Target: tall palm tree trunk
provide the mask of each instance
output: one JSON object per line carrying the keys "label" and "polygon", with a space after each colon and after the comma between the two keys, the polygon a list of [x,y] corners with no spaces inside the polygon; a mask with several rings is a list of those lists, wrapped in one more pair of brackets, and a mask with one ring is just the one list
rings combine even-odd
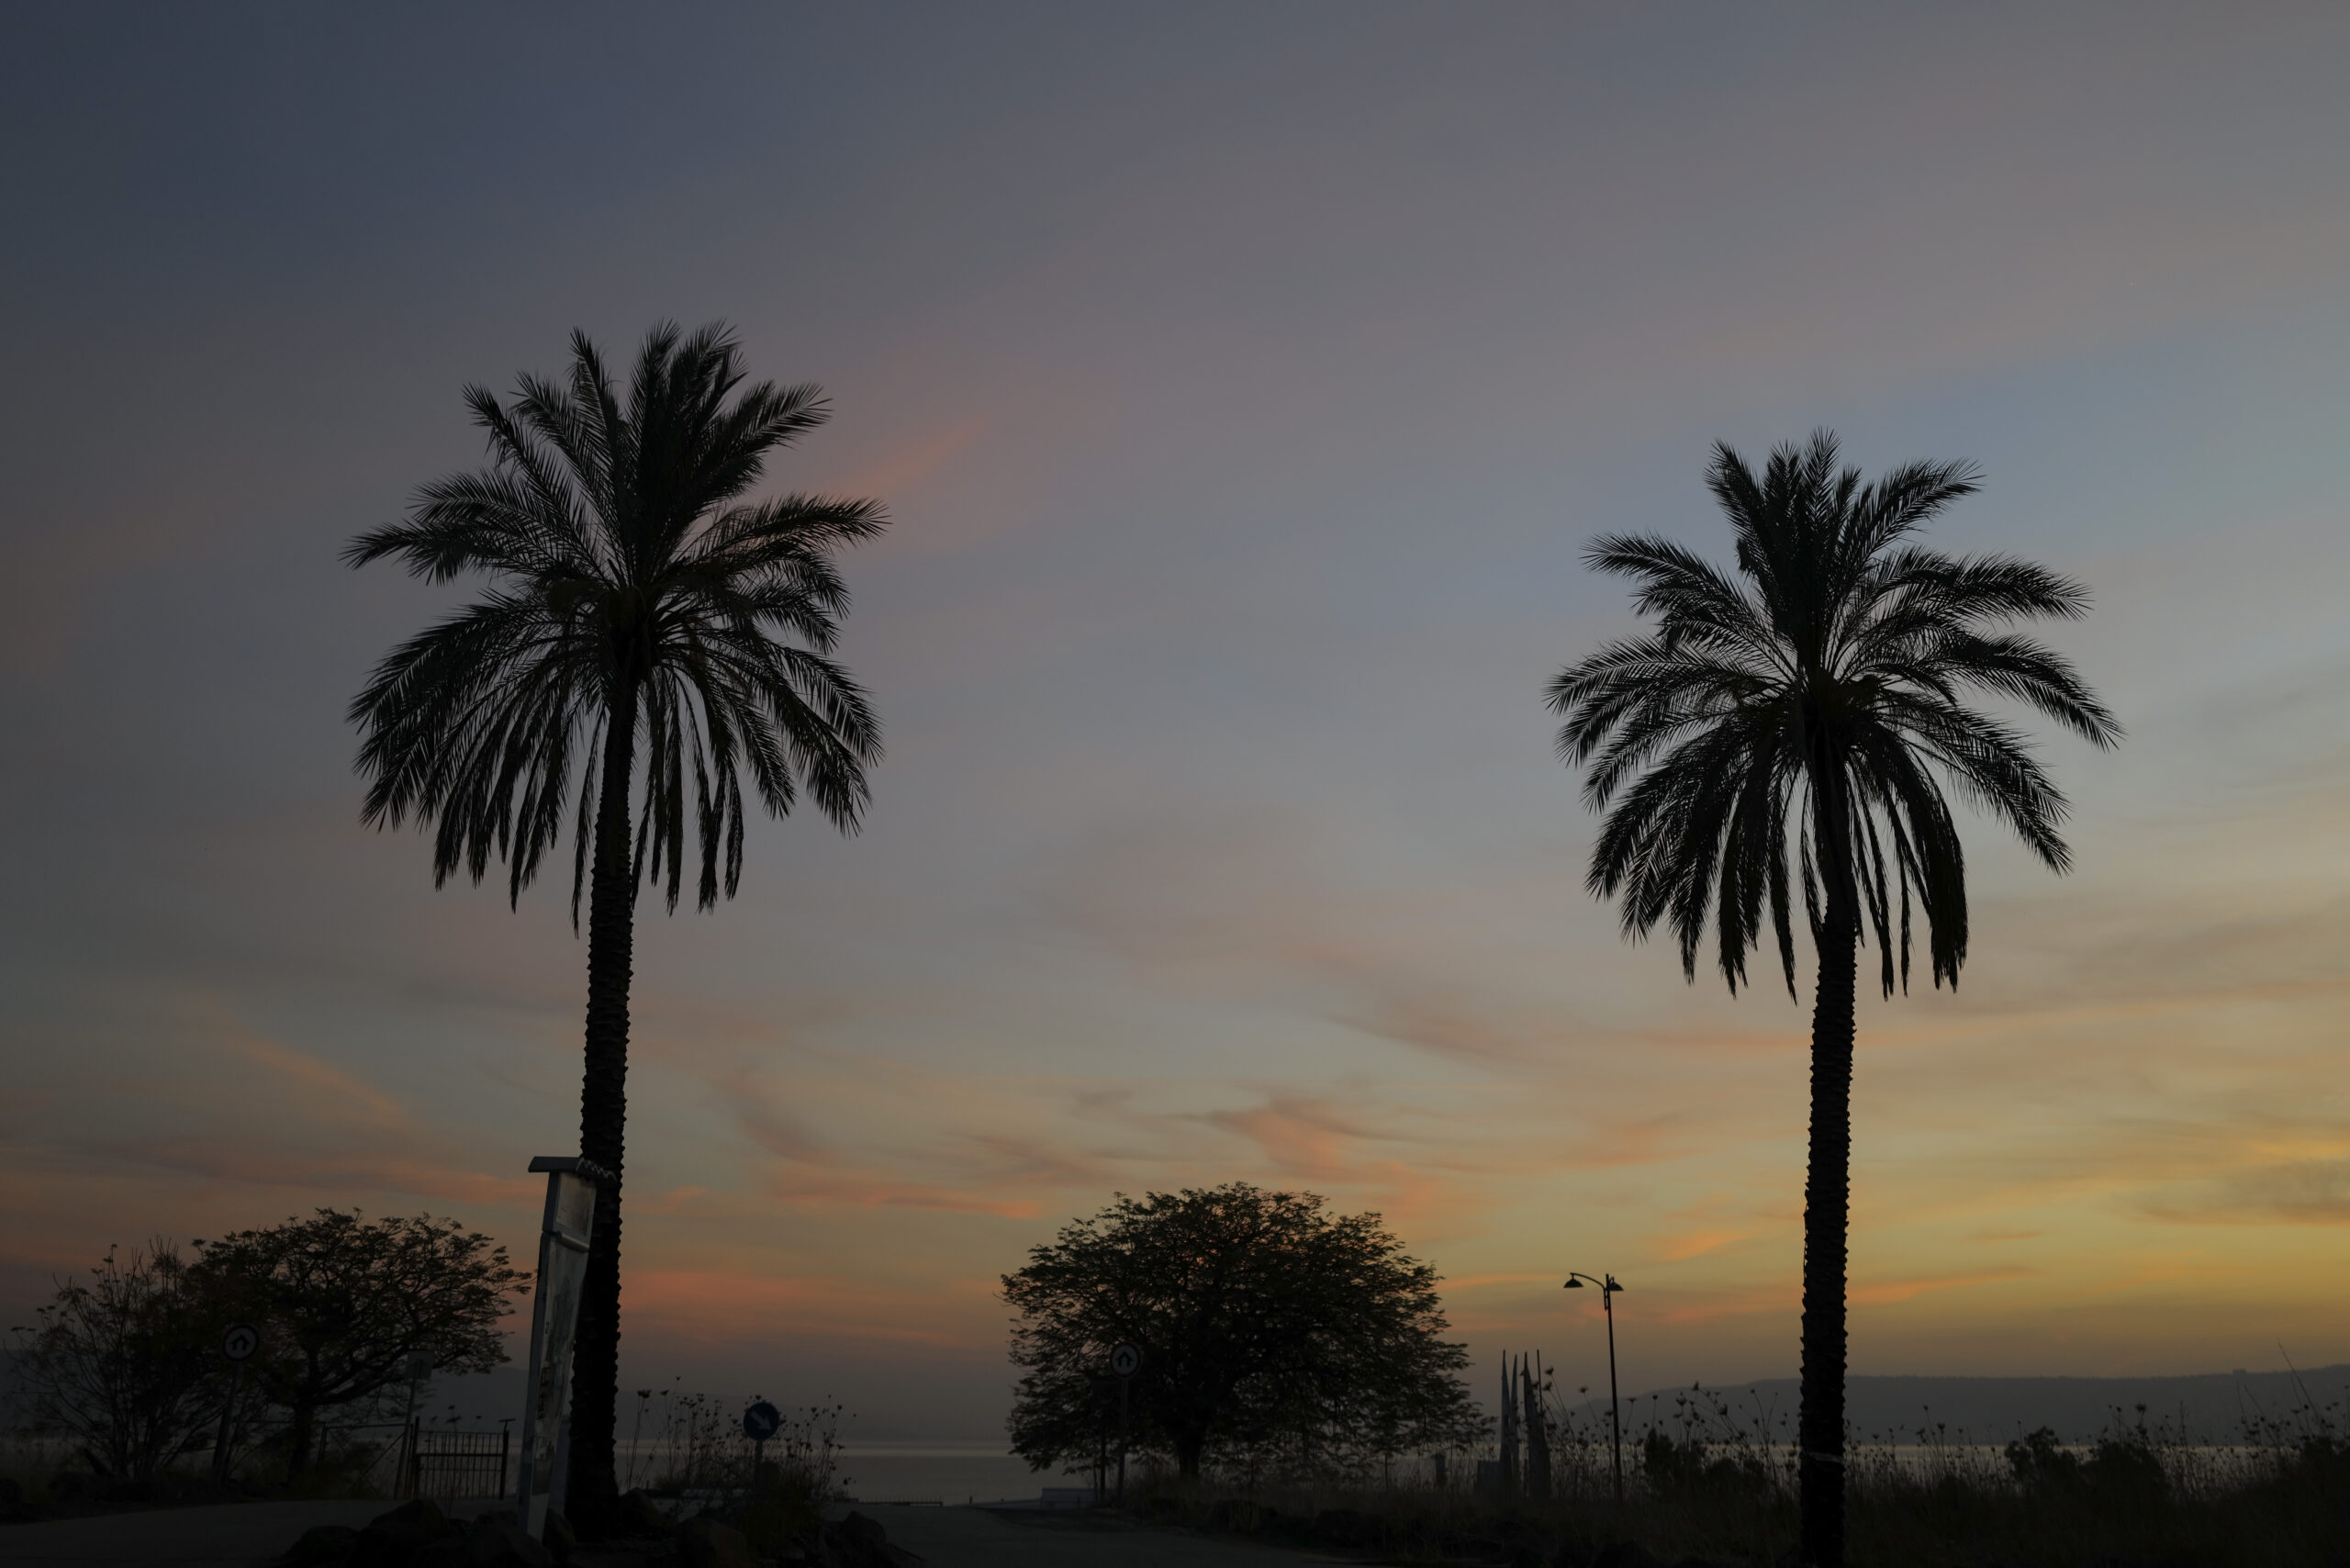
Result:
{"label": "tall palm tree trunk", "polygon": [[610,1511],[617,1495],[614,1442],[620,1323],[621,1182],[623,1167],[633,904],[638,886],[632,857],[630,793],[638,693],[634,680],[623,674],[611,699],[603,755],[591,885],[588,951],[589,972],[581,1114],[581,1152],[612,1178],[600,1187],[574,1352],[566,1506],[572,1519],[593,1529]]}
{"label": "tall palm tree trunk", "polygon": [[1814,845],[1818,846],[1825,908],[1816,936],[1818,964],[1812,1037],[1809,1146],[1806,1190],[1798,1435],[1799,1558],[1805,1568],[1842,1568],[1844,1558],[1844,1445],[1852,1080],[1853,1073],[1857,952],[1862,912],[1852,857],[1848,786],[1840,748],[1827,725],[1814,723],[1807,769],[1812,788]]}
{"label": "tall palm tree trunk", "polygon": [[1801,1524],[1801,1562],[1808,1568],[1842,1568],[1844,1540],[1844,1430],[1847,1245],[1858,920],[1851,900],[1831,890],[1818,943],[1818,969],[1813,1025],[1808,1170],[1806,1191],[1801,1346],[1798,1481]]}

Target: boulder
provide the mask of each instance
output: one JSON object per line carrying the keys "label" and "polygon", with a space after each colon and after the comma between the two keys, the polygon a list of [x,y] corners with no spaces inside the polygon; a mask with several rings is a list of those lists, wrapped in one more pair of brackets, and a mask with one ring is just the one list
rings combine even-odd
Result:
{"label": "boulder", "polygon": [[409,1561],[408,1568],[553,1568],[555,1560],[548,1548],[524,1531],[510,1515],[486,1514],[465,1529],[453,1529],[420,1549]]}
{"label": "boulder", "polygon": [[747,1539],[740,1531],[708,1517],[698,1517],[684,1523],[677,1535],[677,1559],[681,1568],[761,1568]]}
{"label": "boulder", "polygon": [[1617,1541],[1602,1546],[1592,1559],[1592,1568],[1664,1568],[1659,1560],[1636,1542]]}
{"label": "boulder", "polygon": [[561,1510],[549,1509],[541,1539],[553,1563],[558,1568],[570,1562],[578,1543],[576,1531]]}
{"label": "boulder", "polygon": [[438,1506],[429,1498],[415,1498],[371,1520],[362,1533],[375,1540],[362,1543],[362,1551],[372,1560],[383,1555],[382,1546],[393,1548],[398,1555],[386,1560],[401,1562],[426,1545],[450,1533],[453,1527]]}
{"label": "boulder", "polygon": [[853,1511],[841,1520],[825,1524],[820,1541],[823,1559],[835,1568],[913,1568],[923,1561],[917,1555],[888,1541],[884,1527],[870,1518]]}
{"label": "boulder", "polygon": [[622,1538],[666,1537],[673,1528],[674,1519],[642,1488],[631,1490],[618,1498],[613,1510],[613,1534]]}
{"label": "boulder", "polygon": [[290,1547],[279,1561],[289,1568],[316,1568],[319,1565],[344,1563],[356,1558],[360,1546],[361,1531],[347,1526],[324,1524],[308,1530]]}

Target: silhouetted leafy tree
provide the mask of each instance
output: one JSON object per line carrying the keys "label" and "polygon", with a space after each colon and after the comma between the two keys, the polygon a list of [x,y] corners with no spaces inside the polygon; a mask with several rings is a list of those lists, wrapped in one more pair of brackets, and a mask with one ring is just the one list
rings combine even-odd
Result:
{"label": "silhouetted leafy tree", "polygon": [[173,1245],[159,1241],[123,1259],[112,1249],[84,1281],[64,1279],[26,1331],[17,1372],[28,1399],[30,1426],[37,1432],[65,1437],[95,1474],[132,1483],[150,1481],[165,1465],[209,1441],[222,1391],[217,1335],[227,1320]]}
{"label": "silhouetted leafy tree", "polygon": [[[623,405],[594,345],[575,333],[571,373],[562,385],[524,376],[510,409],[478,386],[465,396],[489,439],[493,466],[426,485],[406,521],[363,535],[347,553],[354,566],[391,555],[434,582],[478,572],[493,580],[486,597],[397,649],[380,666],[351,711],[366,734],[359,766],[372,778],[365,820],[395,827],[411,816],[435,822],[434,874],[483,877],[494,856],[507,862],[513,901],[570,827],[576,924],[583,880],[588,888],[588,972],[580,1152],[617,1176],[622,1171],[633,908],[643,881],[664,879],[673,911],[680,890],[688,819],[699,838],[699,906],[736,891],[744,839],[744,773],[768,812],[785,814],[804,790],[836,826],[853,831],[867,795],[864,770],[879,756],[878,726],[861,689],[826,655],[849,598],[832,557],[884,526],[878,503],[798,495],[750,502],[769,454],[825,420],[828,408],[813,386],[742,385],[740,350],[722,326],[686,335],[665,324],[645,339]],[[590,1517],[614,1495],[621,1213],[618,1180],[602,1192],[575,1353],[570,1495],[575,1511]]]}
{"label": "silhouetted leafy tree", "polygon": [[528,1290],[522,1274],[511,1267],[505,1249],[452,1221],[425,1215],[364,1221],[357,1213],[321,1207],[315,1216],[195,1243],[201,1256],[189,1271],[210,1300],[225,1302],[264,1330],[264,1350],[252,1361],[253,1376],[269,1399],[289,1412],[288,1474],[298,1477],[309,1462],[317,1417],[321,1410],[368,1403],[404,1382],[408,1357],[424,1351],[439,1372],[485,1372],[506,1360],[499,1321],[509,1311],[508,1297]]}
{"label": "silhouetted leafy tree", "polygon": [[2008,822],[2048,868],[2065,870],[2069,855],[2057,831],[2066,806],[2017,731],[1963,705],[1970,690],[2025,704],[2100,747],[2118,742],[2120,726],[2060,655],[2002,626],[2020,618],[2081,615],[2088,599],[2081,585],[2030,563],[2004,556],[1951,557],[1907,542],[1923,522],[1977,487],[1965,464],[1908,464],[1867,485],[1823,431],[1805,446],[1776,449],[1760,477],[1728,446],[1717,446],[1707,479],[1732,528],[1738,578],[1669,539],[1613,536],[1594,541],[1586,562],[1638,583],[1637,607],[1659,622],[1653,635],[1612,644],[1561,673],[1550,689],[1564,759],[1587,768],[1583,795],[1605,817],[1587,879],[1595,895],[1620,896],[1627,935],[1669,926],[1693,981],[1711,913],[1718,967],[1733,991],[1746,980],[1747,954],[1771,934],[1792,996],[1796,995],[1792,890],[1799,888],[1818,964],[1812,1036],[1810,1150],[1806,1193],[1799,1479],[1805,1561],[1827,1568],[1841,1564],[1850,1103],[1858,946],[1874,933],[1885,992],[1908,979],[1912,906],[1926,921],[1932,980],[1955,984],[1969,945],[1963,851],[1947,797],[1953,790]]}
{"label": "silhouetted leafy tree", "polygon": [[1115,1420],[1115,1406],[1097,1392],[1113,1348],[1129,1340],[1145,1351],[1130,1392],[1131,1450],[1173,1457],[1184,1477],[1197,1477],[1203,1462],[1287,1462],[1330,1468],[1362,1466],[1389,1452],[1472,1442],[1486,1426],[1458,1375],[1468,1362],[1464,1347],[1445,1341],[1435,1270],[1408,1257],[1374,1214],[1329,1216],[1320,1196],[1232,1185],[1118,1199],[1093,1217],[1071,1223],[1003,1282],[1005,1300],[1022,1315],[1012,1334],[1012,1360],[1024,1369],[1009,1424],[1013,1449],[1037,1469],[1091,1460]]}

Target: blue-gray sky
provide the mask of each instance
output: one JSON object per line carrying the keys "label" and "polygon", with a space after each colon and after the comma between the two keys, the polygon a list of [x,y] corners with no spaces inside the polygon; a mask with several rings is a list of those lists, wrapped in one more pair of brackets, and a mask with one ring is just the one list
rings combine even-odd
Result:
{"label": "blue-gray sky", "polygon": [[1304,5],[1171,7],[18,7],[0,26],[0,282],[9,610],[0,630],[9,878],[0,962],[0,1269],[18,1300],[116,1240],[205,1234],[325,1203],[451,1211],[521,1242],[532,1225],[524,1161],[572,1140],[584,959],[558,890],[432,890],[423,841],[362,830],[344,706],[375,657],[454,596],[336,564],[341,544],[482,451],[457,392],[558,365],[574,326],[624,353],[655,319],[734,321],[757,374],[823,384],[836,413],[774,476],[889,502],[890,537],[855,556],[847,655],[889,725],[869,827],[845,842],[811,818],[755,831],[742,898],[711,916],[644,917],[638,969],[628,1374],[846,1394],[879,1428],[987,1430],[1005,1385],[994,1275],[1109,1192],[1246,1177],[1376,1207],[1452,1278],[1453,1314],[1482,1358],[1533,1344],[1575,1369],[1599,1341],[1555,1293],[1568,1266],[1635,1279],[1633,1381],[1770,1376],[1793,1367],[1805,1013],[1683,982],[1669,951],[1625,946],[1581,883],[1591,823],[1551,752],[1547,676],[1634,622],[1577,553],[1597,531],[1648,528],[1721,549],[1699,471],[1718,438],[1751,453],[1831,425],[1860,464],[1967,456],[1988,478],[1936,541],[2024,552],[2088,580],[2098,609],[2060,635],[2132,731],[2110,757],[2048,742],[2076,805],[2076,874],[2051,879],[1985,822],[1974,833],[1978,936],[1963,991],[1867,1008],[1859,1082],[1853,1355],[1861,1371],[2154,1372],[2343,1359],[2350,1125],[2342,1069],[2350,654],[2338,454],[2350,421],[2350,14],[2323,6],[1415,7]]}

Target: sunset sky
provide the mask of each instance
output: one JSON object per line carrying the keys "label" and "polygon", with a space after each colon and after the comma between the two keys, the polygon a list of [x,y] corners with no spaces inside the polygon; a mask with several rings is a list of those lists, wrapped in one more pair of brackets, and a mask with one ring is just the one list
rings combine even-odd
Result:
{"label": "sunset sky", "polygon": [[2074,801],[2075,873],[2053,878],[1987,819],[1970,819],[1975,941],[1961,990],[1863,1002],[1856,1094],[1852,1344],[1855,1372],[2176,1372],[2350,1361],[2350,533],[2342,473],[2350,421],[2350,15],[2342,6],[1281,6],[14,7],[0,25],[6,892],[0,969],[0,1297],[10,1321],[111,1243],[210,1235],[328,1204],[452,1214],[531,1249],[541,1154],[575,1148],[585,958],[563,888],[433,888],[425,840],[364,829],[346,704],[383,652],[462,596],[336,558],[428,480],[482,460],[459,389],[558,368],[574,326],[624,355],[656,319],[735,322],[755,374],[822,384],[835,414],[771,479],[885,500],[890,534],[851,556],[847,661],[875,696],[889,745],[861,836],[806,816],[755,828],[741,897],[712,913],[639,917],[623,1379],[846,1400],[872,1433],[987,1436],[1008,1403],[1000,1274],[1111,1193],[1249,1179],[1377,1210],[1428,1260],[1481,1366],[1539,1348],[1572,1383],[1605,1380],[1595,1293],[1562,1296],[1563,1271],[1615,1271],[1628,1386],[1794,1372],[1808,1007],[1684,981],[1668,947],[1628,946],[1582,884],[1592,828],[1541,699],[1555,669],[1635,627],[1622,586],[1579,565],[1593,533],[1649,529],[1726,553],[1700,472],[1716,439],[1754,454],[1828,425],[1862,465],[1963,456],[1986,475],[1931,542],[2028,554],[2090,584],[2095,612],[2053,633],[2130,730],[2110,755],[2042,731],[2043,756]]}

